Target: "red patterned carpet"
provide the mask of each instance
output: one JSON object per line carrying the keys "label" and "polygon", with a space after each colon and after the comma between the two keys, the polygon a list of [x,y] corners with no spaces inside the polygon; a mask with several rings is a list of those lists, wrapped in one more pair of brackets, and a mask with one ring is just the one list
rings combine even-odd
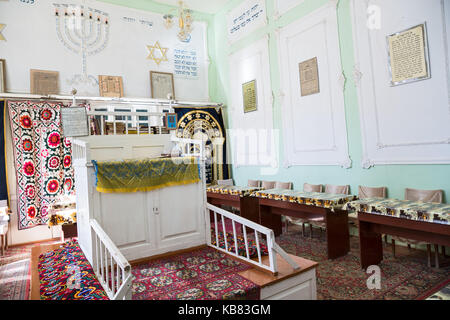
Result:
{"label": "red patterned carpet", "polygon": [[259,287],[236,273],[249,269],[249,266],[229,258],[223,253],[211,248],[205,248],[172,257],[155,260],[148,263],[132,267],[133,279],[133,300],[212,300],[229,299],[233,300],[240,299],[250,300],[259,298]]}
{"label": "red patterned carpet", "polygon": [[31,281],[30,270],[30,257],[32,244],[25,246],[8,248],[3,256],[0,256],[0,300],[25,300],[29,299],[30,279]]}
{"label": "red patterned carpet", "polygon": [[384,259],[380,265],[381,273],[381,290],[368,289],[366,282],[370,275],[365,273],[360,267],[359,252],[359,243],[357,237],[351,237],[351,252],[346,256],[333,260],[326,260],[326,243],[324,234],[319,240],[319,231],[315,229],[315,236],[312,240],[308,237],[302,237],[300,228],[296,226],[289,226],[289,232],[283,234],[277,238],[277,243],[287,252],[304,258],[319,262],[319,266],[317,270],[317,298],[321,300],[350,299],[371,300],[375,299],[398,300],[405,300],[424,299],[436,291],[444,284],[450,280],[450,267],[441,267],[438,271],[434,268],[428,268],[423,253],[415,249],[406,254],[398,253],[395,258],[389,250],[384,250]]}

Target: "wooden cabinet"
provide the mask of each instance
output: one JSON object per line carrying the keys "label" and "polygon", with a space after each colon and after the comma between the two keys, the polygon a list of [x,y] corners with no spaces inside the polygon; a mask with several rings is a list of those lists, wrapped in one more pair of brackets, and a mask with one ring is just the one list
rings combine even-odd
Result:
{"label": "wooden cabinet", "polygon": [[[86,160],[92,159],[111,160],[121,159],[120,154],[111,154],[111,148],[107,148],[108,158],[103,158],[101,148],[90,141],[81,153],[79,149],[84,144],[75,142],[78,150],[74,156],[79,158],[74,160],[75,178],[75,187],[77,195],[77,219],[79,243],[91,263],[93,242],[89,223],[90,219],[96,219],[106,233],[129,261],[206,244],[205,208],[206,198],[204,180],[198,183],[168,187],[146,192],[120,193],[101,193],[96,190],[95,182],[96,178],[94,168],[89,161],[81,161],[80,157]],[[129,144],[134,143],[130,136]],[[95,154],[89,151],[95,149]],[[148,144],[152,143],[150,138]]]}

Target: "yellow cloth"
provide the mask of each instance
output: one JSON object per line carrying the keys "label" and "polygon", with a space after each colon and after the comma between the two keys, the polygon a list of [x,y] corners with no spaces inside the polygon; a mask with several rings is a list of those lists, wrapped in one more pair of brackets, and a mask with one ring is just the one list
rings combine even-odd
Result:
{"label": "yellow cloth", "polygon": [[196,183],[200,181],[199,172],[199,167],[194,157],[179,157],[175,158],[167,158],[155,159],[135,160],[115,161],[101,162],[93,161],[97,177],[97,191],[105,193],[120,193],[129,192],[150,191],[161,188],[172,186]]}

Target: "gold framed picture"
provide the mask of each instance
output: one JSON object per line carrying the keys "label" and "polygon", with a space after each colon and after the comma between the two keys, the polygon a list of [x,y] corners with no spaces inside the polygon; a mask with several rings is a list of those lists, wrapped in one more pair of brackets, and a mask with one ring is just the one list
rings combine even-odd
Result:
{"label": "gold framed picture", "polygon": [[30,69],[30,90],[31,94],[46,95],[55,94],[59,94],[59,71],[54,71],[42,70]]}
{"label": "gold framed picture", "polygon": [[100,96],[105,97],[123,97],[123,80],[121,76],[114,76],[100,75],[98,76],[99,80],[99,86]]}
{"label": "gold framed picture", "polygon": [[151,95],[152,98],[159,99],[169,99],[175,100],[174,82],[173,73],[166,73],[162,72],[150,71]]}
{"label": "gold framed picture", "polygon": [[319,81],[318,64],[317,57],[299,63],[300,82],[301,96],[306,96],[318,93],[320,92]]}
{"label": "gold framed picture", "polygon": [[6,63],[4,59],[0,59],[0,91],[1,93],[6,92],[6,80],[5,63]]}
{"label": "gold framed picture", "polygon": [[257,109],[257,93],[256,80],[252,80],[242,84],[242,88],[243,102],[244,113],[256,111]]}

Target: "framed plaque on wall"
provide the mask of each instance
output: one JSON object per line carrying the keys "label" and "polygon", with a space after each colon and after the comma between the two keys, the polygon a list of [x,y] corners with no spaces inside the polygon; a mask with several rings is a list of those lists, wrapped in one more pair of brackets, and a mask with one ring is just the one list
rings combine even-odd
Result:
{"label": "framed plaque on wall", "polygon": [[40,70],[32,69],[30,71],[30,90],[31,94],[47,95],[54,94],[59,94],[59,72],[55,71]]}
{"label": "framed plaque on wall", "polygon": [[387,40],[389,64],[389,68],[391,79],[391,86],[394,86],[417,81],[428,79],[431,77],[430,72],[426,25],[425,23],[424,23],[402,31],[387,36]]}
{"label": "framed plaque on wall", "polygon": [[100,96],[105,97],[123,97],[123,81],[121,76],[113,76],[99,75],[99,86]]}
{"label": "framed plaque on wall", "polygon": [[152,98],[159,99],[168,99],[169,95],[173,100],[175,99],[174,82],[172,73],[166,73],[162,72],[150,71],[151,93]]}

